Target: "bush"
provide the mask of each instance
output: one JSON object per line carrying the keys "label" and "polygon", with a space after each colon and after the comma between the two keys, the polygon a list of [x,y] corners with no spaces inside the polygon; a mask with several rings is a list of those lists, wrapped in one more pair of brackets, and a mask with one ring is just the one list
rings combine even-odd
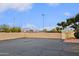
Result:
{"label": "bush", "polygon": [[34,32],[31,28],[29,31],[30,32]]}
{"label": "bush", "polygon": [[74,35],[75,37],[79,39],[79,32],[75,32]]}

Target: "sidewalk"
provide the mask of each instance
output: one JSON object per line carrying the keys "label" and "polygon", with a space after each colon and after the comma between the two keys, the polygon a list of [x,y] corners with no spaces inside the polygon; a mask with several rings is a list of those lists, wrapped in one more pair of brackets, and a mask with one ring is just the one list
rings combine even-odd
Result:
{"label": "sidewalk", "polygon": [[64,42],[69,43],[79,43],[79,39],[65,39]]}

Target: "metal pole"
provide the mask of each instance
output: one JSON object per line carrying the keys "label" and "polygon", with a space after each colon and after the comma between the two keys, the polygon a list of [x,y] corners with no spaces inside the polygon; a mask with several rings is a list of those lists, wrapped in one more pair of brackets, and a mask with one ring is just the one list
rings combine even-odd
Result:
{"label": "metal pole", "polygon": [[42,14],[43,20],[43,31],[44,29],[44,18],[45,14]]}
{"label": "metal pole", "polygon": [[15,16],[13,19],[13,27],[15,27]]}

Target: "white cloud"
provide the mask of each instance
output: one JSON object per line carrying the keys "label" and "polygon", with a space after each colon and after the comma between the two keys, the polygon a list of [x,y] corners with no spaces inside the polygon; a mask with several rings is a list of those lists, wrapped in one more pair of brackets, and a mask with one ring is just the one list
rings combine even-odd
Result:
{"label": "white cloud", "polygon": [[21,11],[19,12],[26,10],[32,9],[32,3],[0,3],[0,12],[3,12],[9,9],[14,9],[12,10]]}
{"label": "white cloud", "polygon": [[48,3],[49,6],[59,6],[61,4],[59,3]]}
{"label": "white cloud", "polygon": [[65,12],[64,15],[65,16],[70,16],[70,13],[69,12]]}

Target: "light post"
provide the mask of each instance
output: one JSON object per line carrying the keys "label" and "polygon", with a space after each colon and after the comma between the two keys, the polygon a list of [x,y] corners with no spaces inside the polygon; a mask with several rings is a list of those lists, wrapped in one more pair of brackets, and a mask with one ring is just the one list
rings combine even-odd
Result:
{"label": "light post", "polygon": [[13,19],[13,27],[15,27],[15,16]]}
{"label": "light post", "polygon": [[45,14],[42,14],[43,20],[43,31],[44,29],[44,20]]}

